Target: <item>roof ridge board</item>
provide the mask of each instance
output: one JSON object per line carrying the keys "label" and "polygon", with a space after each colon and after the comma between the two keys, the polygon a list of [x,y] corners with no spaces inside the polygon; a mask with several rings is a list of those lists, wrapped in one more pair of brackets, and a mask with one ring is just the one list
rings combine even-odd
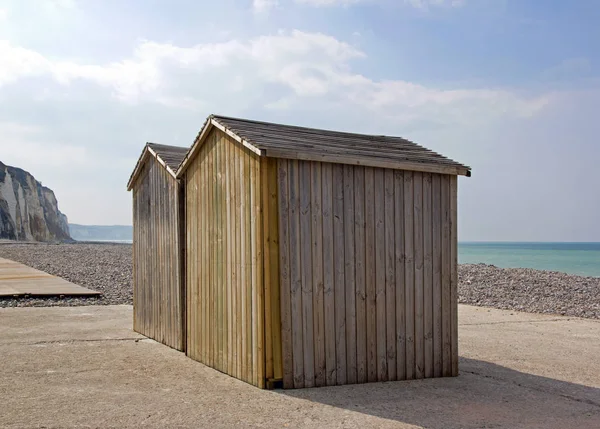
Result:
{"label": "roof ridge board", "polygon": [[152,142],[148,142],[145,144],[149,147],[158,147],[165,148],[169,150],[175,150],[186,151],[190,149],[185,147],[180,146],[168,145],[157,143]]}

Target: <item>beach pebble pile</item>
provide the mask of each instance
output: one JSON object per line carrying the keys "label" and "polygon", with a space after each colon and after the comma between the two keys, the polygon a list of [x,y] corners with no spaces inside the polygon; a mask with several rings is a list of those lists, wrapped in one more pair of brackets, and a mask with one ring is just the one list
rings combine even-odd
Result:
{"label": "beach pebble pile", "polygon": [[133,304],[132,283],[132,246],[128,244],[87,244],[83,243],[71,244],[27,244],[0,244],[0,257],[10,259],[63,278],[78,285],[102,292],[101,297],[25,298],[0,298],[0,307],[31,306],[64,306]]}
{"label": "beach pebble pile", "polygon": [[589,318],[600,319],[600,278],[576,276],[560,272],[546,271],[524,268],[499,268],[493,265],[481,264],[461,264],[458,269],[459,277],[459,303],[534,313],[544,313]]}
{"label": "beach pebble pile", "polygon": [[[575,276],[557,272],[518,268],[504,269],[484,264],[461,264],[459,268],[459,302],[465,304],[526,312],[543,313],[600,319],[600,278]],[[64,278],[76,284],[103,292],[101,298],[0,298],[0,307],[29,306],[63,306],[86,305],[132,304],[132,246],[125,244],[78,244],[0,244],[0,257],[11,259]]]}

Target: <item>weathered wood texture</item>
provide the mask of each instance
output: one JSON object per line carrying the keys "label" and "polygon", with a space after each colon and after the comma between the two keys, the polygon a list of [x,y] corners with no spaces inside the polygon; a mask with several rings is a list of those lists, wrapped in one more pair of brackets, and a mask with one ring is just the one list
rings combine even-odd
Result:
{"label": "weathered wood texture", "polygon": [[[281,338],[278,312],[273,312],[273,307],[279,307],[279,290],[277,220],[277,207],[275,167],[265,170],[270,162],[259,157],[224,133],[216,129],[210,134],[186,172],[186,220],[187,228],[186,265],[186,279],[188,294],[187,309],[189,317],[187,355],[194,359],[253,385],[263,388],[268,378],[281,378]],[[268,353],[265,349],[265,329],[269,330]],[[265,306],[270,310],[269,318],[265,321]],[[266,209],[267,217],[263,218],[263,205]],[[265,289],[269,294],[265,301]],[[269,264],[264,264],[267,255]]]}
{"label": "weathered wood texture", "polygon": [[134,313],[133,320],[134,330],[148,337],[178,350],[185,350],[185,303],[182,264],[181,221],[180,198],[181,187],[177,180],[153,157],[149,157],[141,173],[133,185],[133,265]]}
{"label": "weathered wood texture", "polygon": [[284,388],[294,388],[456,375],[458,363],[456,310],[456,176],[304,161],[277,159],[281,299]]}

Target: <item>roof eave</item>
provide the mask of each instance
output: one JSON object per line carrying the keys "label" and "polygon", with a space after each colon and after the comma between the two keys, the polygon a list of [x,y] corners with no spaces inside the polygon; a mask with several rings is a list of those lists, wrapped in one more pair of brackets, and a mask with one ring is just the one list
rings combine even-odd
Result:
{"label": "roof eave", "polygon": [[465,166],[449,165],[433,164],[397,161],[353,156],[343,156],[336,154],[314,154],[282,149],[270,149],[263,150],[264,156],[273,158],[294,159],[301,160],[355,165],[413,171],[442,174],[459,175],[470,177],[471,173],[470,168]]}
{"label": "roof eave", "polygon": [[133,171],[127,184],[127,191],[131,191],[135,182],[141,171],[142,167],[145,162],[147,157],[149,154],[149,147],[147,142],[143,150]]}
{"label": "roof eave", "polygon": [[133,186],[142,169],[142,167],[145,163],[148,157],[151,156],[155,158],[166,170],[173,178],[177,179],[176,172],[168,165],[166,163],[150,146],[147,142],[139,159],[127,185],[127,190],[130,191],[133,189]]}
{"label": "roof eave", "polygon": [[243,138],[219,122],[210,115],[206,122],[193,144],[191,148],[183,160],[175,174],[176,178],[180,179],[189,166],[190,162],[194,159],[198,151],[205,141],[213,127],[218,129],[226,134],[259,156],[264,156],[265,152]]}

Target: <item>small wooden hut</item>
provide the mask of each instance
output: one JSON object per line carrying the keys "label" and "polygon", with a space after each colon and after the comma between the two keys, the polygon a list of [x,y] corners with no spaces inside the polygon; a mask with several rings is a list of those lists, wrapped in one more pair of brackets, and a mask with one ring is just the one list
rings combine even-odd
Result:
{"label": "small wooden hut", "polygon": [[151,143],[147,143],[128,182],[128,190],[133,192],[133,282],[134,306],[133,326],[135,331],[175,349],[184,351],[186,346],[185,308],[185,298],[183,276],[183,260],[182,197],[183,187],[174,174],[189,149]]}
{"label": "small wooden hut", "polygon": [[185,184],[187,323],[187,354],[192,358],[256,386],[295,388],[458,375],[457,303],[457,175],[471,176],[469,168],[402,138],[353,134],[268,123],[211,115],[176,173]]}

